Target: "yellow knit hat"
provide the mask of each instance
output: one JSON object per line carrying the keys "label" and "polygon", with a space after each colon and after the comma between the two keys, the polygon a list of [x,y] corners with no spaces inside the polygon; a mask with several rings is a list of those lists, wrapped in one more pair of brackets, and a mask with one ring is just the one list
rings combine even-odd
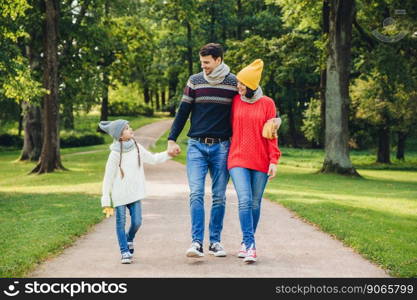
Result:
{"label": "yellow knit hat", "polygon": [[244,68],[238,73],[236,77],[241,82],[246,86],[253,90],[255,90],[258,88],[264,64],[262,60],[261,59],[257,59],[254,61],[249,65]]}

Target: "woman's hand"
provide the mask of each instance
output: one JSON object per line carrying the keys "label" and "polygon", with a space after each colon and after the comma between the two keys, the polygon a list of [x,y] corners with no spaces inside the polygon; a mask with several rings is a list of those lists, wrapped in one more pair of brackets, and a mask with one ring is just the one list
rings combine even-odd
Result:
{"label": "woman's hand", "polygon": [[275,164],[270,164],[269,167],[268,173],[269,177],[268,180],[272,180],[276,175],[277,169],[277,165]]}
{"label": "woman's hand", "polygon": [[264,124],[262,132],[262,136],[265,138],[270,139],[274,139],[278,137],[277,132],[281,124],[281,118],[274,118],[270,119]]}

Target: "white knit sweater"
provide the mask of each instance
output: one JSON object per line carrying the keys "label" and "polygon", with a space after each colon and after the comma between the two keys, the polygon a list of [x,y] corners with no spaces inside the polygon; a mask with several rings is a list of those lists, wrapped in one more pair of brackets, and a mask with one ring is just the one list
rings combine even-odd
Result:
{"label": "white knit sweater", "polygon": [[112,150],[107,160],[103,182],[101,203],[103,207],[106,206],[113,206],[114,207],[131,203],[146,197],[145,178],[143,164],[146,163],[153,164],[162,163],[171,158],[166,151],[159,153],[152,153],[148,151],[142,146],[138,144],[140,151],[141,165],[139,168],[138,159],[138,153],[136,147],[131,151],[123,153],[121,166],[124,173],[124,178],[121,177],[121,172],[119,167],[120,153]]}

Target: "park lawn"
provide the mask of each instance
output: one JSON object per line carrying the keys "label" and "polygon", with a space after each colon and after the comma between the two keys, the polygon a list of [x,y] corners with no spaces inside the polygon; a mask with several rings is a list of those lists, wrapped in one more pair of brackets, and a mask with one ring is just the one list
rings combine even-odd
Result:
{"label": "park lawn", "polygon": [[[374,163],[375,159],[375,154],[368,151],[351,151],[351,158],[363,178],[351,178],[337,175],[317,174],[324,156],[324,150],[281,148],[282,155],[278,169],[277,177],[267,185],[265,197],[286,207],[308,222],[316,224],[320,229],[335,237],[365,257],[388,271],[391,276],[398,277],[417,277],[417,152],[406,152],[406,162],[399,162],[393,159],[394,163],[389,166]],[[187,134],[189,125],[188,123],[177,140],[183,150],[175,160],[185,164]],[[167,133],[157,143],[152,151],[162,151],[166,146]]]}
{"label": "park lawn", "polygon": [[[38,175],[27,175],[36,163],[16,161],[21,151],[0,151],[0,277],[23,277],[35,268],[37,264],[60,253],[80,236],[86,233],[92,226],[103,219],[100,207],[101,184],[109,151],[108,144],[111,140],[111,136],[106,136],[106,144],[93,146],[61,149],[62,160],[63,164],[70,171],[58,171],[50,174]],[[133,129],[162,119],[142,117],[135,119],[128,117],[119,117],[130,120]],[[96,126],[98,122],[93,118],[91,122],[83,120],[83,126]]]}

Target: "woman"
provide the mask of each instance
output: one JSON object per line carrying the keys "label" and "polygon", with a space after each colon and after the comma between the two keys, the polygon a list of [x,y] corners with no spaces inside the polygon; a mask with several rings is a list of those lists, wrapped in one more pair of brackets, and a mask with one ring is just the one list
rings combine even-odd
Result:
{"label": "woman", "polygon": [[228,159],[228,168],[238,196],[239,206],[239,216],[243,238],[238,257],[244,258],[244,262],[251,263],[257,260],[255,239],[254,235],[257,227],[260,215],[261,200],[267,181],[275,176],[277,164],[281,153],[278,147],[277,138],[267,139],[262,136],[263,127],[266,121],[276,116],[276,110],[274,102],[271,98],[263,95],[259,84],[263,67],[263,61],[258,59],[240,71],[237,75],[239,94],[234,97],[232,107],[232,126],[233,134]]}

